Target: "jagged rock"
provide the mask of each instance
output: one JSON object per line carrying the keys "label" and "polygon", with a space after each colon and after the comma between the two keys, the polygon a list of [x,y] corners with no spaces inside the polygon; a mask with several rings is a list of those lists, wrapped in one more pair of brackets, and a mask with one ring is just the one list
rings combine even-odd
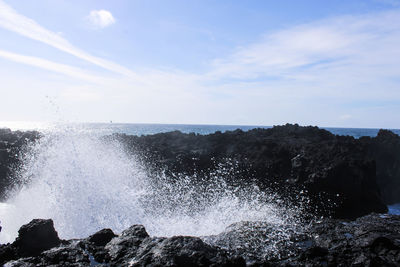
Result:
{"label": "jagged rock", "polygon": [[[229,132],[206,135],[184,134],[177,131],[146,136],[115,135],[111,138],[117,138],[135,153],[143,155],[142,160],[155,177],[160,173],[164,173],[172,180],[187,175],[194,180],[206,182],[222,165],[227,166],[219,175],[232,185],[242,187],[255,184],[262,190],[276,192],[285,197],[295,198],[300,191],[306,192],[311,201],[310,211],[339,218],[348,218],[353,219],[371,212],[387,212],[385,205],[400,202],[400,136],[386,130],[381,130],[375,138],[365,137],[358,139],[348,136],[336,136],[317,127],[304,127],[288,124],[283,126],[276,126],[270,129],[254,129],[246,132],[239,130]],[[18,155],[24,145],[41,137],[37,132],[13,132],[7,129],[0,129],[0,199],[4,199],[8,188],[13,186],[10,174],[20,162]]]}
{"label": "jagged rock", "polygon": [[136,257],[129,262],[134,266],[216,266],[246,266],[244,259],[240,257],[229,257],[229,254],[225,251],[216,247],[211,246],[203,242],[200,238],[184,236],[177,236],[169,238],[146,239],[138,249]]}
{"label": "jagged rock", "polygon": [[[0,258],[5,266],[136,266],[244,266],[300,266],[400,266],[400,216],[390,215],[371,214],[352,221],[325,218],[292,228],[281,235],[279,226],[264,222],[241,222],[231,225],[221,234],[202,238],[186,236],[164,237],[150,237],[143,226],[139,225],[132,226],[113,239],[104,246],[97,246],[88,239],[63,241],[59,246],[51,248],[31,257],[23,257],[22,254],[12,255],[12,259],[5,259],[6,253],[10,253],[3,248],[12,248],[12,245],[5,245],[0,247]],[[97,253],[103,254],[103,258],[99,262],[93,251],[94,246]],[[111,236],[107,229],[107,235]]]}
{"label": "jagged rock", "polygon": [[248,221],[244,221],[230,225],[220,234],[203,238],[208,243],[228,250],[232,252],[236,255],[244,257],[250,263],[264,259],[269,261],[275,259],[287,258],[288,257],[298,254],[299,248],[294,241],[306,239],[302,225],[290,224],[276,224],[260,221],[256,221],[252,222]]}
{"label": "jagged rock", "polygon": [[21,227],[18,232],[19,234],[12,246],[17,248],[19,255],[24,256],[37,256],[42,252],[49,249],[59,245],[61,241],[60,240],[57,233],[54,228],[53,221],[50,219],[46,220],[42,219],[34,219],[29,223]]}
{"label": "jagged rock", "polygon": [[0,265],[4,264],[4,263],[18,258],[19,257],[18,254],[17,249],[10,244],[4,244],[0,245]]}
{"label": "jagged rock", "polygon": [[87,252],[81,247],[79,242],[73,241],[63,245],[59,247],[53,248],[46,251],[35,257],[28,257],[8,262],[5,266],[10,267],[42,266],[70,266],[79,267],[96,265],[100,267],[101,265],[94,261]]}
{"label": "jagged rock", "polygon": [[[212,174],[217,172],[231,185],[243,187],[254,184],[263,190],[269,190],[289,198],[296,198],[300,191],[306,192],[311,202],[309,211],[338,218],[346,218],[353,219],[371,212],[386,212],[387,208],[382,199],[377,179],[382,179],[379,175],[384,167],[383,163],[376,165],[373,153],[369,153],[373,138],[359,140],[349,136],[336,136],[325,130],[314,127],[304,127],[289,124],[282,126],[276,126],[270,129],[255,129],[245,132],[238,130],[229,132],[206,135],[185,134],[178,132],[163,133],[146,136],[140,136],[114,135],[134,153],[142,154],[145,163],[150,171],[155,173],[155,177],[161,173],[165,173],[172,180],[179,179],[181,173],[183,177],[189,176],[195,181],[207,181],[211,179]],[[218,172],[221,166],[229,166],[222,172]],[[390,172],[400,171],[400,164]],[[398,160],[395,155],[389,154],[390,159]],[[376,143],[379,148],[381,143]]]}
{"label": "jagged rock", "polygon": [[54,228],[53,221],[50,219],[47,220],[43,219],[34,219],[29,223],[22,226],[21,227],[18,232],[19,234],[15,241],[11,244],[0,245],[0,264],[23,257],[38,256],[42,252],[57,246],[62,242],[58,237],[58,235]]}
{"label": "jagged rock", "polygon": [[96,246],[105,246],[108,242],[112,241],[110,240],[118,235],[113,234],[115,233],[110,229],[102,229],[89,237],[88,240],[88,241],[93,243]]}
{"label": "jagged rock", "polygon": [[122,232],[120,236],[114,238],[104,247],[107,252],[107,261],[113,262],[115,264],[121,264],[128,261],[136,256],[137,251],[140,245],[144,239],[149,237],[145,229],[142,225],[134,225]]}

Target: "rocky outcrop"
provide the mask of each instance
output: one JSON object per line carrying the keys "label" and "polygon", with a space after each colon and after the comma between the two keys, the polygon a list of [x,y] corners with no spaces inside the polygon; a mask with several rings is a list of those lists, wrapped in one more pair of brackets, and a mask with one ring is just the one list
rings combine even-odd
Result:
{"label": "rocky outcrop", "polygon": [[[276,126],[270,129],[255,129],[245,132],[239,130],[222,133],[218,132],[208,135],[187,134],[173,132],[144,136],[115,135],[111,137],[120,140],[133,154],[138,154],[155,180],[159,174],[165,174],[172,182],[182,175],[191,177],[196,182],[208,182],[214,174],[220,176],[229,184],[235,187],[243,187],[257,185],[261,190],[279,193],[282,197],[296,201],[299,194],[307,196],[310,200],[309,212],[340,218],[355,218],[373,212],[386,212],[386,205],[400,202],[400,136],[386,130],[381,130],[376,138],[364,137],[358,139],[348,136],[336,136],[329,132],[315,127],[304,127],[289,124],[282,126]],[[9,188],[18,183],[18,179],[12,179],[11,173],[20,163],[19,154],[25,145],[39,138],[39,134],[35,132],[15,132],[5,129],[0,129],[0,200],[5,200]]]}
{"label": "rocky outcrop", "polygon": [[[197,237],[181,236],[177,236],[168,238],[158,237],[150,237],[143,226],[139,225],[133,225],[118,236],[114,235],[111,230],[107,229],[102,230],[86,239],[64,241],[58,245],[54,244],[40,254],[36,254],[32,257],[32,251],[24,251],[25,247],[21,247],[21,242],[25,243],[30,242],[30,238],[25,235],[21,235],[21,230],[18,239],[14,243],[0,246],[0,263],[9,266],[88,266],[92,265],[103,266],[195,266],[245,266],[244,258],[231,256],[226,250],[207,244]],[[47,239],[46,233],[36,227],[34,233],[40,240]],[[31,228],[31,225],[44,220],[35,220],[20,229]],[[44,237],[39,236],[44,233]]]}
{"label": "rocky outcrop", "polygon": [[376,161],[377,176],[377,182],[380,189],[382,198],[385,204],[389,204],[400,203],[400,137],[392,132],[387,130],[380,130],[376,138],[367,138],[365,137],[361,138],[361,142],[365,142],[369,144],[368,149],[368,156]]}
{"label": "rocky outcrop", "polygon": [[61,243],[57,233],[54,228],[53,221],[51,220],[36,219],[21,227],[18,232],[19,235],[16,240],[12,244],[4,245],[0,245],[0,264],[10,260],[18,258],[26,257],[39,256],[42,252],[57,246]]}
{"label": "rocky outcrop", "polygon": [[[140,137],[123,135],[115,136],[120,140],[134,153],[142,155],[145,163],[155,173],[166,173],[172,180],[177,178],[176,172],[204,181],[211,174],[218,172],[229,184],[243,186],[255,184],[263,190],[271,190],[289,198],[294,198],[301,192],[306,192],[311,201],[310,211],[339,218],[348,218],[352,219],[373,212],[386,212],[387,209],[378,185],[383,184],[381,174],[390,172],[391,176],[398,180],[394,170],[400,170],[396,165],[392,170],[384,171],[385,167],[381,159],[377,159],[373,149],[374,141],[379,149],[383,149],[379,140],[382,136],[359,140],[349,136],[336,136],[325,130],[314,127],[304,127],[289,124],[284,126],[276,126],[270,129],[255,129],[245,132],[239,130],[223,133],[218,132],[208,135],[185,134],[178,132],[164,133]],[[396,155],[393,153],[387,156],[396,161]],[[395,185],[391,181],[388,185]]]}
{"label": "rocky outcrop", "polygon": [[20,163],[20,153],[27,144],[39,138],[39,132],[30,132],[12,131],[8,129],[0,129],[0,201],[4,200],[7,195],[7,191],[14,185],[19,181],[12,179],[11,175],[15,169]]}
{"label": "rocky outcrop", "polygon": [[[281,235],[282,230],[266,222],[241,222],[230,226],[221,234],[201,238],[188,236],[162,237],[152,237],[148,235],[144,227],[140,225],[134,225],[116,236],[110,229],[102,230],[86,239],[67,240],[54,244],[39,254],[27,257],[19,243],[0,245],[0,264],[7,266],[141,266],[321,266],[400,266],[400,216],[372,214],[353,221],[346,221],[326,218],[318,221],[314,221],[307,226],[303,226],[294,231]],[[44,232],[29,226],[22,226],[36,232],[38,238],[46,239],[39,234]],[[28,225],[35,225],[39,222],[43,222],[50,227],[46,220],[37,220]],[[21,236],[21,230],[19,238],[23,243],[26,236]]]}

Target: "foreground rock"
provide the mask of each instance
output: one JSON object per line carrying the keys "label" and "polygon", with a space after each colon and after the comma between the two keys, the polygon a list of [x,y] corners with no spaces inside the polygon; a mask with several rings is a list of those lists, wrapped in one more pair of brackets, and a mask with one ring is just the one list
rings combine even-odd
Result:
{"label": "foreground rock", "polygon": [[[86,266],[94,265],[102,266],[223,266],[245,266],[244,258],[231,256],[227,251],[217,247],[206,244],[199,237],[178,236],[167,238],[150,237],[143,226],[139,225],[134,225],[122,232],[120,236],[115,236],[110,229],[102,230],[86,239],[64,241],[59,245],[54,243],[39,255],[32,256],[32,251],[20,245],[30,242],[30,238],[25,235],[20,235],[14,243],[0,246],[0,264],[7,266]],[[47,237],[39,237],[38,234],[42,233],[47,236],[47,231],[36,228],[36,231],[29,234],[35,235],[40,239],[47,239]],[[36,224],[47,220],[36,220],[27,225]],[[24,226],[20,229],[31,228],[28,226]]]}
{"label": "foreground rock", "polygon": [[57,246],[61,243],[57,233],[54,228],[53,221],[51,220],[36,219],[21,227],[18,232],[19,235],[15,241],[15,242],[10,245],[0,245],[0,263],[3,262],[3,263],[12,259],[24,257],[37,256],[41,254],[42,252]]}
{"label": "foreground rock", "polygon": [[[53,243],[39,254],[28,251],[20,244],[27,243],[25,239],[30,238],[21,231],[18,239],[14,244],[0,245],[0,264],[7,266],[164,266],[298,266],[400,266],[400,216],[371,214],[352,221],[325,219],[312,223],[307,227],[297,228],[298,231],[285,231],[265,222],[242,222],[231,225],[221,234],[202,238],[185,236],[177,236],[168,238],[158,237],[150,237],[143,226],[139,225],[132,226],[117,236],[109,229],[102,230],[85,239],[63,241]],[[21,229],[30,229],[30,235],[43,240],[48,240],[47,232],[56,233],[51,223],[47,220],[35,220]],[[31,225],[46,225],[46,231],[37,227],[30,227]],[[46,237],[41,237],[39,233],[43,233]],[[52,234],[50,240],[56,240]]]}
{"label": "foreground rock", "polygon": [[144,163],[157,174],[164,173],[173,180],[179,178],[179,174],[208,182],[213,174],[217,173],[233,186],[243,186],[255,184],[262,190],[269,190],[294,199],[301,191],[306,192],[312,203],[310,211],[339,218],[353,219],[374,212],[387,212],[386,205],[400,200],[400,137],[388,131],[381,130],[377,137],[356,139],[349,136],[338,136],[316,127],[304,127],[289,124],[284,126],[276,126],[270,129],[255,129],[245,132],[239,130],[223,133],[218,132],[208,135],[185,134],[178,132],[164,133],[146,136],[139,136],[116,135],[133,153],[142,155]]}

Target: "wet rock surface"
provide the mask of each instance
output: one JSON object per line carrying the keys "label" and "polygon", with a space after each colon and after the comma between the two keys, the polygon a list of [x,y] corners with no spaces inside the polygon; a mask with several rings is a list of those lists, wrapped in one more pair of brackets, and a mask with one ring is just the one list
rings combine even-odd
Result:
{"label": "wet rock surface", "polygon": [[30,132],[12,131],[8,129],[0,129],[0,201],[5,200],[7,196],[7,192],[14,186],[18,184],[18,180],[12,178],[13,172],[21,162],[20,159],[20,154],[26,145],[36,140],[41,137],[38,132]]}
{"label": "wet rock surface", "polygon": [[[309,211],[326,216],[353,219],[374,212],[387,212],[386,205],[400,202],[400,137],[387,130],[381,130],[375,138],[363,137],[358,139],[348,136],[337,136],[317,127],[304,127],[289,124],[282,126],[276,126],[270,129],[255,129],[245,132],[239,130],[222,133],[218,132],[208,135],[186,134],[175,132],[164,133],[145,136],[131,136],[120,134],[111,137],[118,139],[134,154],[138,154],[149,173],[156,179],[162,173],[172,181],[178,179],[180,175],[192,177],[192,179],[207,183],[213,174],[224,178],[230,185],[243,187],[256,185],[263,191],[271,191],[296,202],[299,192],[304,192],[310,200]],[[0,200],[4,200],[10,188],[18,185],[18,178],[10,176],[21,162],[19,155],[26,145],[40,138],[38,132],[13,132],[7,129],[0,129]]]}
{"label": "wet rock surface", "polygon": [[[333,219],[321,219],[317,221],[313,221],[283,236],[276,232],[276,228],[265,222],[240,222],[232,225],[219,235],[204,237],[176,236],[167,238],[163,237],[152,237],[148,235],[144,227],[140,225],[134,225],[124,231],[120,235],[116,235],[109,229],[102,230],[85,239],[69,240],[64,240],[34,256],[27,256],[20,244],[27,237],[19,236],[20,241],[0,246],[0,264],[7,266],[400,266],[400,216],[393,215],[371,214],[352,221]],[[99,243],[92,236],[108,236]],[[103,244],[109,238],[113,236],[106,245]]]}
{"label": "wet rock surface", "polygon": [[115,135],[134,153],[142,155],[144,163],[155,173],[164,173],[173,180],[186,175],[205,182],[216,172],[233,186],[257,185],[261,190],[270,190],[288,198],[295,198],[302,190],[311,200],[310,211],[326,216],[353,219],[374,212],[387,212],[386,205],[400,201],[400,137],[388,130],[381,130],[376,138],[365,137],[358,139],[348,136],[338,136],[317,127],[304,127],[288,124],[283,126],[276,126],[270,129],[255,129],[244,132],[239,130],[207,135],[187,134],[173,132],[144,136]]}

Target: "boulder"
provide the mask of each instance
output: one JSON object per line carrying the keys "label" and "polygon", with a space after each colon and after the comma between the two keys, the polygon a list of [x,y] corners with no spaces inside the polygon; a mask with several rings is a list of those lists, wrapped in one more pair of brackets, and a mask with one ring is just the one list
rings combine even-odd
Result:
{"label": "boulder", "polygon": [[116,237],[116,236],[112,230],[107,228],[108,229],[103,229],[90,236],[88,239],[88,241],[92,243],[96,246],[104,246],[109,242],[110,242],[112,238]]}
{"label": "boulder", "polygon": [[42,252],[51,248],[58,246],[61,242],[59,238],[57,233],[54,228],[53,221],[50,219],[34,219],[29,223],[21,227],[18,232],[19,234],[12,246],[17,248],[19,255],[24,256],[37,256]]}

